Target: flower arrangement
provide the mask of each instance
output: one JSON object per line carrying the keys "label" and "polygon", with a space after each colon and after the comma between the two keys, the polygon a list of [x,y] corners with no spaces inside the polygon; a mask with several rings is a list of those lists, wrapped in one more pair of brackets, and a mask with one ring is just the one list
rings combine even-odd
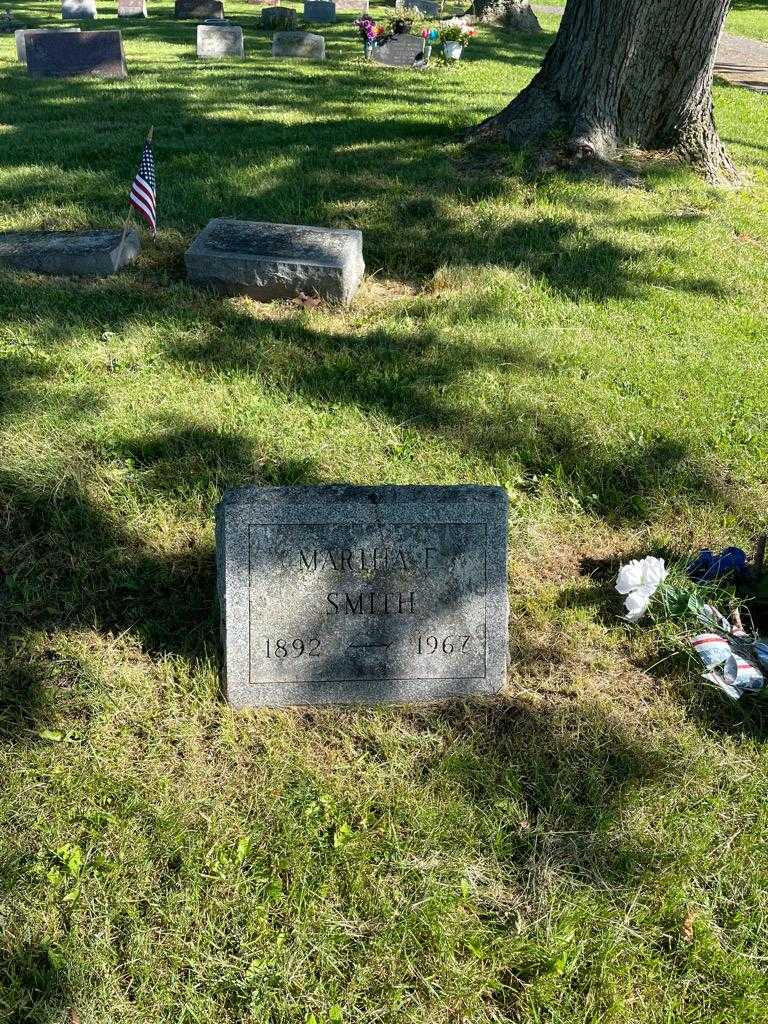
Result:
{"label": "flower arrangement", "polygon": [[476,29],[466,23],[466,19],[455,17],[442,25],[439,31],[439,39],[442,44],[449,43],[458,43],[463,47],[467,45],[472,37],[476,36]]}
{"label": "flower arrangement", "polygon": [[435,28],[425,28],[421,30],[421,35],[424,40],[425,47],[430,45],[430,47],[439,41],[440,35],[439,31]]}
{"label": "flower arrangement", "polygon": [[383,29],[377,25],[373,18],[364,15],[353,23],[363,41],[371,43],[375,42],[379,35],[383,34]]}
{"label": "flower arrangement", "polygon": [[[621,565],[615,588],[625,599],[626,621],[634,623],[646,615],[672,639],[673,646],[691,656],[703,679],[731,699],[738,700],[746,694],[768,696],[768,689],[765,685],[768,674],[768,642],[760,636],[750,622],[750,630],[744,629],[739,601],[746,597],[758,604],[768,583],[768,578],[763,572],[764,546],[751,564],[741,549],[731,547],[716,555],[706,550],[687,563],[667,567],[663,559],[650,556]],[[728,617],[722,614],[718,605],[730,611]]]}

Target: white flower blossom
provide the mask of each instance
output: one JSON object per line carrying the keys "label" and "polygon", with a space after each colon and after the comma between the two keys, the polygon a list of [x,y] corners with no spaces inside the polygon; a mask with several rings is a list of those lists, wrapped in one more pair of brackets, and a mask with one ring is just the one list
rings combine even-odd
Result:
{"label": "white flower blossom", "polygon": [[646,611],[652,597],[668,574],[663,560],[652,556],[647,556],[643,559],[630,561],[627,565],[621,566],[616,583],[616,590],[625,597],[626,619],[631,622],[637,621]]}

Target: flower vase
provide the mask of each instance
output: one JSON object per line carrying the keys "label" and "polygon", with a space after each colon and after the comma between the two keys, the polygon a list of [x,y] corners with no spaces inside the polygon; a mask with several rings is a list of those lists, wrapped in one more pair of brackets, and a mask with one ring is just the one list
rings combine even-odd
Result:
{"label": "flower vase", "polygon": [[448,61],[456,61],[460,59],[463,49],[462,43],[455,41],[446,41],[443,45],[444,58]]}
{"label": "flower vase", "polygon": [[424,62],[428,63],[431,55],[432,49],[432,44],[425,44],[424,47],[423,54]]}
{"label": "flower vase", "polygon": [[364,42],[364,55],[366,60],[370,60],[372,55],[373,47],[373,42],[369,40]]}

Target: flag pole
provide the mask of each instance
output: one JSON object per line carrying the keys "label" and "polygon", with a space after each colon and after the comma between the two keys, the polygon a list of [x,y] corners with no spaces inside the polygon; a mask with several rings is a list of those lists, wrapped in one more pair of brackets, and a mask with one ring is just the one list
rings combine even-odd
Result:
{"label": "flag pole", "polygon": [[[133,213],[133,206],[129,205],[129,209],[128,214],[123,224],[121,239],[119,244],[117,256],[117,264],[119,267],[129,226]],[[146,137],[146,142],[151,143],[153,139],[154,126],[150,126],[149,130]]]}

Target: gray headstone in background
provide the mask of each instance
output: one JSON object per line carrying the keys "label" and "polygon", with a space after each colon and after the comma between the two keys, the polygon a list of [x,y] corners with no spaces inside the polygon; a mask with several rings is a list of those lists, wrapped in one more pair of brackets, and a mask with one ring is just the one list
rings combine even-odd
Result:
{"label": "gray headstone in background", "polygon": [[499,692],[505,680],[508,651],[508,609],[506,575],[507,494],[502,488],[479,486],[335,486],[247,487],[227,491],[216,511],[217,574],[228,700],[236,706],[425,701]]}
{"label": "gray headstone in background", "polygon": [[146,0],[118,0],[118,17],[147,17],[147,13]]}
{"label": "gray headstone in background", "polygon": [[305,0],[303,11],[303,21],[308,22],[325,23],[329,24],[335,22],[336,14],[336,10],[335,3],[328,0]]}
{"label": "gray headstone in background", "polygon": [[297,297],[302,294],[347,303],[354,297],[364,274],[361,232],[309,226],[215,219],[197,236],[185,255],[188,280],[211,287],[228,294],[244,294],[261,301]]}
{"label": "gray headstone in background", "polygon": [[224,8],[222,0],[175,0],[174,16],[178,19],[186,19],[202,21],[208,18],[224,19]]}
{"label": "gray headstone in background", "polygon": [[134,260],[141,250],[138,236],[134,230],[128,230],[121,250],[122,231],[104,230],[58,232],[46,231],[16,231],[0,233],[0,265],[13,268],[47,274],[85,276],[109,276]]}
{"label": "gray headstone in background", "polygon": [[38,35],[47,32],[65,32],[69,33],[81,31],[80,27],[73,26],[53,29],[20,29],[15,31],[15,38],[17,55],[17,59],[22,63],[26,63],[26,37],[32,35]]}
{"label": "gray headstone in background", "polygon": [[412,67],[423,54],[424,40],[419,36],[404,33],[395,35],[388,41],[374,48],[372,55],[374,61],[385,66],[396,67]]}
{"label": "gray headstone in background", "polygon": [[269,30],[281,29],[284,30],[294,30],[297,24],[297,15],[295,9],[277,6],[265,8],[261,11],[260,27]]}
{"label": "gray headstone in background", "polygon": [[62,0],[62,20],[84,20],[95,19],[97,16],[96,0]]}
{"label": "gray headstone in background", "polygon": [[440,13],[440,4],[431,0],[404,0],[404,5],[406,9],[416,10],[428,17],[439,17]]}
{"label": "gray headstone in background", "polygon": [[228,24],[215,25],[211,24],[203,24],[197,26],[197,57],[202,58],[244,58],[243,30],[240,26]]}
{"label": "gray headstone in background", "polygon": [[323,36],[316,34],[297,31],[274,32],[272,47],[272,56],[279,57],[300,58],[319,61],[325,60],[325,40]]}
{"label": "gray headstone in background", "polygon": [[59,78],[85,76],[108,79],[126,79],[127,75],[121,33],[115,30],[73,33],[53,32],[30,37],[26,41],[27,65],[30,76],[37,78]]}
{"label": "gray headstone in background", "polygon": [[342,11],[353,11],[362,14],[367,14],[369,11],[369,0],[335,0],[335,4],[337,12]]}

